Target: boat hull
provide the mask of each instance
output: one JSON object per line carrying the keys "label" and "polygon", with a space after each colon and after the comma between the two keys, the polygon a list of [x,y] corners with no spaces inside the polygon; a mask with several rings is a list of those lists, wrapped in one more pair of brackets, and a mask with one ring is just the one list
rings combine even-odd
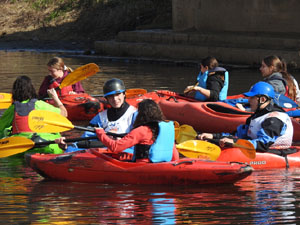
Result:
{"label": "boat hull", "polygon": [[[247,118],[252,114],[250,112],[246,112],[237,108],[222,102],[190,102],[186,101],[176,102],[168,100],[161,100],[159,104],[166,118],[170,120],[174,120],[182,124],[187,124],[193,126],[194,129],[200,132],[218,133],[223,132],[231,132],[235,131],[238,126],[245,123]],[[293,141],[300,141],[300,124],[296,119],[292,119],[294,130]]]}
{"label": "boat hull", "polygon": [[237,148],[231,148],[223,149],[220,156],[218,157],[217,161],[222,162],[229,162],[227,161],[236,162],[240,162],[248,164],[256,170],[276,169],[281,168],[300,168],[300,146],[295,146],[292,148],[294,148],[298,150],[297,152],[292,154],[288,154],[286,158],[272,153],[263,153],[257,152],[256,155],[255,159],[251,159],[246,156]]}
{"label": "boat hull", "polygon": [[138,184],[169,184],[173,185],[208,184],[233,183],[242,179],[248,176],[252,173],[252,167],[244,164],[236,163],[204,161],[199,159],[192,159],[186,158],[171,162],[159,163],[133,162],[126,162],[115,159],[108,155],[101,153],[101,149],[91,149],[84,152],[79,152],[71,154],[54,155],[32,154],[27,154],[25,157],[29,166],[41,175],[46,178],[54,180],[78,182],[99,183]]}
{"label": "boat hull", "polygon": [[[72,121],[82,121],[91,120],[98,112],[102,111],[104,107],[102,103],[100,103],[98,99],[92,97],[86,93],[81,93],[79,94],[65,95],[60,97],[61,102],[62,102],[67,110],[68,114],[68,119]],[[51,104],[54,104],[53,100],[51,100],[47,101]]]}

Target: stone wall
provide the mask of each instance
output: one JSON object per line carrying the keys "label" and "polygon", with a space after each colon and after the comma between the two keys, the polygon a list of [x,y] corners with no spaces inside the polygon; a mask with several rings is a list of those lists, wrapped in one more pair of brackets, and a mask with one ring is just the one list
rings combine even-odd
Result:
{"label": "stone wall", "polygon": [[300,19],[300,0],[173,0],[173,31],[180,31],[192,30],[199,31],[218,31],[245,32],[287,33],[300,34],[300,27],[299,23]]}

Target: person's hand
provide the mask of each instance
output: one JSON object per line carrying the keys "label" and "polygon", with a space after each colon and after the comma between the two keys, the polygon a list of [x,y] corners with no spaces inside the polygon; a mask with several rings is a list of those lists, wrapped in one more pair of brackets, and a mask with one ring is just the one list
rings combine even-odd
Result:
{"label": "person's hand", "polygon": [[184,93],[187,93],[193,90],[194,90],[194,85],[192,86],[187,86],[185,90],[184,89]]}
{"label": "person's hand", "polygon": [[196,137],[200,140],[213,139],[213,134],[209,133],[201,133],[203,134],[200,134]]}
{"label": "person's hand", "polygon": [[47,92],[50,98],[51,97],[53,99],[57,98],[58,99],[57,93],[53,87],[52,89],[48,89]]}
{"label": "person's hand", "polygon": [[234,143],[234,140],[230,138],[222,138],[221,140],[220,138],[219,144],[221,148],[225,147],[225,145],[229,143],[232,144]]}
{"label": "person's hand", "polygon": [[65,140],[65,137],[61,137],[56,139],[55,138],[55,143],[57,143],[60,148],[64,150],[67,149],[67,145],[64,140]]}

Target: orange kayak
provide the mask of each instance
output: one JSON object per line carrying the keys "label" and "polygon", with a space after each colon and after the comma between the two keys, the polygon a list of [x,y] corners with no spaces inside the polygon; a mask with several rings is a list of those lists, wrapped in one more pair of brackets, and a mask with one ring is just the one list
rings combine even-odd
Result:
{"label": "orange kayak", "polygon": [[[68,114],[68,119],[72,121],[78,121],[91,120],[98,112],[102,111],[104,107],[102,103],[99,102],[99,100],[93,97],[86,93],[78,93],[80,94],[75,94],[60,96],[60,100],[64,105],[67,110]],[[54,104],[53,100],[48,100],[47,102],[51,104]]]}
{"label": "orange kayak", "polygon": [[204,161],[206,160],[184,158],[176,161],[159,163],[139,162],[133,162],[121,161],[112,157],[112,155],[104,153],[105,149],[92,149],[88,150],[73,153],[68,153],[59,155],[49,154],[26,154],[25,158],[29,166],[38,173],[47,179],[65,181],[95,183],[105,183],[110,184],[114,183],[123,184],[151,184],[186,185],[234,183],[250,175],[254,169],[251,166],[241,163]]}
{"label": "orange kayak", "polygon": [[279,168],[300,168],[300,146],[294,146],[290,149],[294,149],[294,153],[289,154],[285,156],[281,156],[276,154],[270,153],[266,153],[256,152],[256,156],[255,159],[251,159],[246,156],[237,148],[226,148],[221,151],[221,155],[218,157],[217,161],[224,162],[234,161],[248,164],[256,170],[274,169]]}

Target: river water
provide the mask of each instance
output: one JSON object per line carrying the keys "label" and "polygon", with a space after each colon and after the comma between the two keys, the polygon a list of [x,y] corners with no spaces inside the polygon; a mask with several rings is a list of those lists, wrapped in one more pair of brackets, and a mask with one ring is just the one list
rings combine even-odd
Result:
{"label": "river water", "polygon": [[[19,158],[10,157],[0,159],[0,224],[142,224],[284,224],[299,224],[300,214],[300,169],[256,171],[249,177],[233,185],[177,186],[127,185],[91,184],[46,181],[25,165],[24,160]],[[102,94],[102,86],[105,80],[115,77],[123,79],[127,88],[144,88],[150,91],[158,89],[166,89],[178,92],[182,92],[185,86],[194,83],[198,68],[194,67],[176,67],[172,65],[152,64],[136,64],[90,57],[86,58],[66,54],[61,55],[67,65],[76,68],[87,63],[94,62],[100,66],[101,72],[87,79],[82,82],[87,93],[94,94]],[[10,92],[16,76],[26,74],[32,78],[37,89],[47,72],[46,64],[50,58],[56,55],[55,53],[23,52],[0,51],[0,92]],[[247,70],[231,70],[230,75],[230,87],[229,94],[237,94],[248,90],[251,85],[260,79],[259,71]]]}

